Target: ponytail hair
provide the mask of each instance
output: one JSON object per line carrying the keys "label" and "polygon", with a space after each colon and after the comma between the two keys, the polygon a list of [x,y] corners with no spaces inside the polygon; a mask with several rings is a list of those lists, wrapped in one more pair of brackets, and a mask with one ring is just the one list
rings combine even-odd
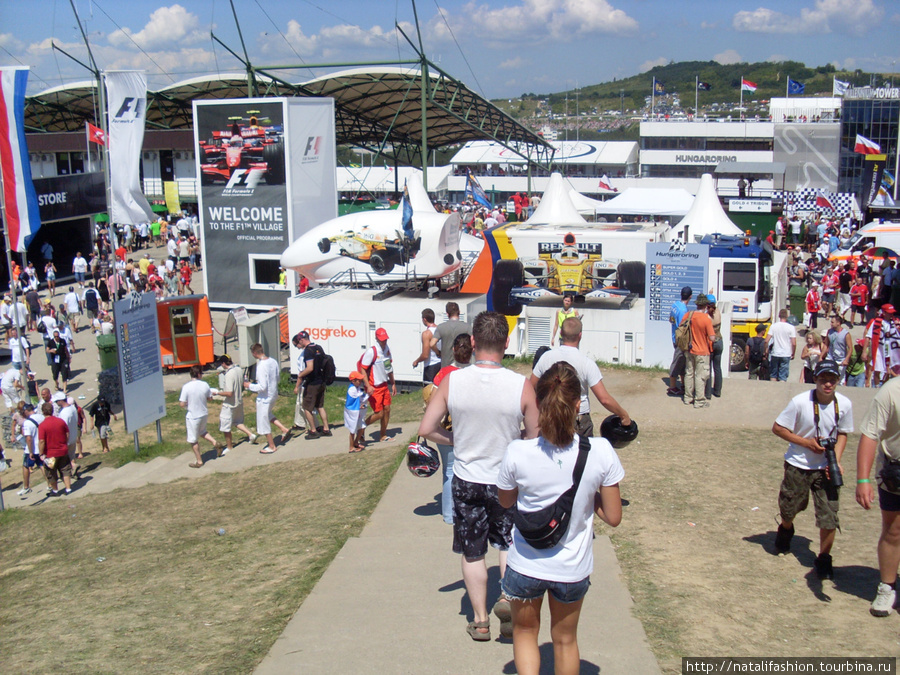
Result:
{"label": "ponytail hair", "polygon": [[575,433],[575,426],[578,413],[577,405],[581,395],[581,385],[576,370],[566,362],[562,361],[554,364],[540,377],[536,387],[536,394],[539,413],[539,423],[541,436],[556,447],[565,447],[572,443]]}

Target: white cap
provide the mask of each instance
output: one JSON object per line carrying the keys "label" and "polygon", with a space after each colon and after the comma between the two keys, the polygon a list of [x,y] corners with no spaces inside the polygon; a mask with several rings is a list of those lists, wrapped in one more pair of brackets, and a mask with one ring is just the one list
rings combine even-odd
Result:
{"label": "white cap", "polygon": [[51,400],[54,402],[59,402],[66,401],[66,394],[62,392],[56,391],[52,396]]}

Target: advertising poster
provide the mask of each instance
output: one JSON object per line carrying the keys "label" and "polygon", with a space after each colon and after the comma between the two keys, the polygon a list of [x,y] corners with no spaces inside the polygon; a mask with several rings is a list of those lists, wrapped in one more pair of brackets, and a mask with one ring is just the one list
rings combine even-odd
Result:
{"label": "advertising poster", "polygon": [[280,255],[290,243],[288,202],[286,180],[286,140],[284,130],[284,103],[282,99],[233,99],[223,102],[194,101],[194,124],[197,143],[197,172],[201,185],[199,200],[206,288],[211,305],[228,307],[242,305],[252,308],[268,308],[284,305],[288,296],[286,289],[278,286],[278,263]]}
{"label": "advertising poster", "polygon": [[306,230],[337,216],[334,116],[332,99],[290,99],[266,98],[194,102],[194,124],[197,147],[197,172],[201,184],[199,201],[206,286],[211,306],[227,308],[269,309],[286,305],[293,274],[286,285],[280,284],[280,255]]}
{"label": "advertising poster", "polygon": [[38,200],[41,222],[46,223],[89,216],[106,210],[106,198],[103,174],[99,172],[93,172],[34,179],[34,185]]}

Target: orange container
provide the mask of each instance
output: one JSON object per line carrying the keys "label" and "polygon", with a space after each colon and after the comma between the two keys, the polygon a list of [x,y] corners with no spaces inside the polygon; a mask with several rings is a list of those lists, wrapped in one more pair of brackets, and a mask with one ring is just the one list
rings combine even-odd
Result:
{"label": "orange container", "polygon": [[157,303],[157,314],[160,338],[161,356],[163,367],[169,369],[185,368],[195,365],[204,366],[214,362],[212,321],[207,295],[189,295],[170,298]]}

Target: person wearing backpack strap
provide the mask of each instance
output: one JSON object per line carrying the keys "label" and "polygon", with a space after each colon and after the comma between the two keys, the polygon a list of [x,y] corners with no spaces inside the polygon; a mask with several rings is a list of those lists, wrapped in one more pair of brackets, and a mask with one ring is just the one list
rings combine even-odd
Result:
{"label": "person wearing backpack strap", "polygon": [[[692,296],[692,290],[690,286],[686,286],[681,289],[680,300],[673,303],[669,317],[672,335],[672,341],[674,352],[669,371],[669,387],[667,391],[668,396],[681,396],[684,391],[685,352],[676,345],[676,331],[687,311],[687,304]],[[679,378],[682,382],[679,387]]]}
{"label": "person wearing backpack strap", "polygon": [[391,352],[388,342],[389,337],[385,328],[377,328],[375,335],[376,341],[372,347],[367,349],[359,363],[362,373],[366,376],[367,392],[370,396],[370,401],[373,411],[368,417],[365,422],[367,426],[376,421],[380,421],[380,432],[379,441],[393,441],[396,436],[387,436],[392,397],[397,395],[397,391],[393,369]]}
{"label": "person wearing backpack strap", "polygon": [[[322,366],[325,355],[323,348],[311,341],[308,331],[302,330],[295,337],[293,343],[303,352],[298,360],[302,366],[295,387],[295,393],[299,392],[301,384],[304,388],[302,406],[308,427],[305,438],[311,440],[326,436],[332,436],[324,406],[324,401],[326,386],[322,371]],[[322,427],[317,427],[315,417],[316,411],[322,421]]]}
{"label": "person wearing backpack strap", "polygon": [[696,300],[697,311],[688,313],[682,321],[689,322],[691,333],[691,348],[685,355],[686,359],[685,368],[685,391],[683,400],[686,406],[692,404],[696,408],[708,407],[709,403],[705,395],[706,383],[709,377],[710,361],[715,334],[710,317],[706,310],[708,303],[707,296],[701,293]]}

